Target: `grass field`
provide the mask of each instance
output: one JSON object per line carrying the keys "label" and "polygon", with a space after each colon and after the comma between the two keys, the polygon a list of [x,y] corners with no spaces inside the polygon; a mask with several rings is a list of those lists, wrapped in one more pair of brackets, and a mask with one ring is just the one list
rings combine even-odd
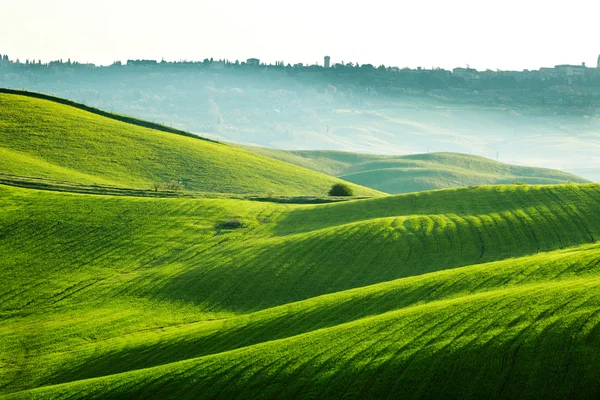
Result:
{"label": "grass field", "polygon": [[510,184],[516,182],[534,184],[585,183],[589,181],[575,175],[556,170],[510,165],[477,156],[455,153],[433,153],[402,156],[377,155],[331,151],[288,151],[248,146],[239,146],[247,150],[341,178],[351,182],[388,193],[398,194],[437,189],[490,184]]}
{"label": "grass field", "polygon": [[[60,193],[0,186],[0,269],[5,277],[0,283],[0,391],[8,398],[381,398],[482,397],[492,393],[491,398],[587,397],[600,393],[600,381],[595,373],[599,361],[593,350],[599,345],[600,259],[600,185],[570,185],[550,186],[515,185],[446,190],[322,205],[302,205],[223,199],[151,198]],[[244,222],[240,229],[224,227],[232,218]]]}
{"label": "grass field", "polygon": [[[85,184],[109,185],[149,190],[153,184],[166,185],[173,182],[181,182],[183,188],[190,191],[287,196],[308,195],[325,196],[331,185],[341,181],[332,177],[222,144],[153,129],[120,121],[53,101],[14,94],[0,93],[0,173],[33,178],[43,178]],[[374,190],[353,185],[355,194],[361,196],[382,195]]]}
{"label": "grass field", "polygon": [[[303,152],[258,155],[231,146],[149,127],[146,123],[45,99],[0,93],[0,375],[0,399],[198,399],[478,398],[503,399],[600,398],[600,243],[600,184],[551,184],[577,178],[554,171],[510,166],[484,159],[448,153],[394,158],[345,153]],[[357,197],[350,201],[325,196],[335,179],[327,173],[369,186],[416,193],[391,196],[354,184]],[[183,181],[184,191],[150,190],[154,182]],[[549,183],[475,186],[504,180]],[[453,183],[470,187],[424,191]]]}

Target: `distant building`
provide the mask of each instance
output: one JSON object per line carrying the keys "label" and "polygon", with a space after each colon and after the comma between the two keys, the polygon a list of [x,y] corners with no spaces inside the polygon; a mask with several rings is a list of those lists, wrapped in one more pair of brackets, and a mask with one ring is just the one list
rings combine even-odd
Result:
{"label": "distant building", "polygon": [[217,60],[219,61],[214,61],[210,64],[210,68],[216,69],[220,69],[225,67],[226,65],[226,61],[224,60]]}
{"label": "distant building", "polygon": [[559,65],[555,66],[556,71],[559,76],[572,77],[581,77],[586,76],[587,68],[583,62],[582,65]]}
{"label": "distant building", "polygon": [[260,60],[256,58],[248,58],[246,62],[247,65],[252,65],[256,66],[260,65]]}
{"label": "distant building", "polygon": [[461,77],[467,79],[473,79],[478,77],[477,71],[476,69],[468,68],[462,68],[458,67],[460,68],[454,68],[453,71],[453,75],[459,77]]}
{"label": "distant building", "polygon": [[556,78],[558,75],[556,68],[548,68],[544,67],[539,69],[539,76],[542,80],[546,80],[552,78]]}
{"label": "distant building", "polygon": [[305,65],[302,63],[296,63],[295,65],[294,63],[294,68],[301,68]]}
{"label": "distant building", "polygon": [[481,71],[479,74],[479,75],[481,79],[486,80],[492,79],[498,76],[499,75],[499,71],[495,71],[491,70],[487,69],[489,70]]}
{"label": "distant building", "polygon": [[529,74],[529,70],[524,70],[522,71],[498,71],[496,72],[496,76],[509,77],[513,78],[517,80],[522,80],[526,78]]}
{"label": "distant building", "polygon": [[325,56],[324,59],[324,68],[330,68],[330,56]]}

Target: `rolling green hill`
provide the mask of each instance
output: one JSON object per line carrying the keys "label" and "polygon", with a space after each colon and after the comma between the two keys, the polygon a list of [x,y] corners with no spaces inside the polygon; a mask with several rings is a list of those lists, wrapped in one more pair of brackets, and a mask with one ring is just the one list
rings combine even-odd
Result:
{"label": "rolling green hill", "polygon": [[510,165],[477,156],[455,153],[435,153],[400,156],[374,155],[333,151],[287,151],[248,146],[239,146],[247,150],[341,178],[348,181],[388,193],[396,194],[438,189],[491,184],[508,184],[516,182],[532,184],[555,184],[571,182],[584,183],[589,181],[577,176],[556,170]]}
{"label": "rolling green hill", "polygon": [[[0,399],[156,398],[189,399],[469,398],[514,399],[600,397],[600,243],[600,184],[551,184],[577,178],[560,172],[507,165],[476,157],[447,153],[394,157],[328,152],[284,152],[259,148],[259,155],[228,145],[191,137],[186,133],[56,99],[0,92],[0,364]],[[415,192],[391,197],[355,184],[357,194],[374,198],[321,204],[288,204],[272,196],[323,196],[336,179],[326,173],[375,188]],[[152,183],[184,182],[185,193],[151,193]],[[517,181],[549,184],[475,185]],[[426,191],[456,185],[469,187]]]}
{"label": "rolling green hill", "polygon": [[453,189],[322,205],[297,205],[229,199],[147,198],[61,193],[0,186],[0,315],[0,397],[7,398],[535,398],[588,398],[600,395],[599,360],[595,352],[600,343],[600,185],[546,185],[542,186],[514,185]]}
{"label": "rolling green hill", "polygon": [[[59,99],[40,99],[28,94],[0,93],[0,174],[56,180],[91,185],[104,185],[142,189],[148,189],[154,184],[167,184],[171,182],[181,182],[186,190],[203,192],[269,194],[276,196],[291,196],[304,195],[323,196],[338,179],[223,144],[187,136],[182,132],[133,119],[79,106]],[[355,194],[359,196],[382,195],[376,191],[354,185]]]}

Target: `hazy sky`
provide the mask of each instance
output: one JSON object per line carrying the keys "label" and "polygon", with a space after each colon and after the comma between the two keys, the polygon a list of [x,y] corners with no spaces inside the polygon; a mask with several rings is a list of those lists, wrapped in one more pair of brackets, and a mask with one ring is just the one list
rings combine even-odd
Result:
{"label": "hazy sky", "polygon": [[159,0],[100,0],[0,0],[0,52],[13,58],[51,60],[61,58],[107,64],[113,61],[139,58],[177,60],[201,60],[207,57],[237,59],[256,57],[269,62],[280,60],[287,62],[322,63],[322,57],[327,54],[336,62],[342,61],[426,68],[437,67],[450,68],[469,65],[478,69],[531,69],[563,63],[596,65],[600,47],[598,16],[600,9],[593,0],[545,1],[512,0],[492,1],[443,0],[415,1],[372,0],[368,1],[303,0],[294,2],[283,0]]}

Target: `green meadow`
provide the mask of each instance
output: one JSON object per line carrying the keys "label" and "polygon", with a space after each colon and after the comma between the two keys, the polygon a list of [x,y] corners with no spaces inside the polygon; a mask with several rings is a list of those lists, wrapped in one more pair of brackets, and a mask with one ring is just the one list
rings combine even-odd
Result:
{"label": "green meadow", "polygon": [[[206,192],[287,195],[326,195],[331,185],[341,181],[336,178],[244,151],[228,145],[152,129],[106,117],[53,101],[21,95],[0,93],[0,174],[33,177],[78,183],[149,189],[155,184],[164,186],[174,182],[180,183],[184,190]],[[370,196],[382,194],[374,190],[354,186],[356,195]]]}
{"label": "green meadow", "polygon": [[392,194],[398,194],[447,188],[454,188],[466,186],[521,183],[534,184],[589,183],[589,181],[578,176],[557,170],[506,164],[474,155],[455,153],[433,153],[398,156],[365,154],[334,151],[288,151],[248,146],[239,146],[244,149],[320,172],[335,176],[350,182]]}
{"label": "green meadow", "polygon": [[[46,100],[7,94],[0,96],[0,173],[7,177],[0,192],[0,399],[277,399],[488,398],[492,399],[593,398],[600,396],[600,198],[600,184],[523,184],[483,185],[386,196],[381,192],[356,185],[352,188],[363,198],[324,204],[306,204],[239,197],[276,191],[276,196],[325,196],[329,187],[340,180],[320,172],[222,144],[139,126]],[[175,180],[179,175],[189,177],[180,193],[147,194],[153,182]],[[488,161],[448,154],[430,157],[455,165]],[[45,183],[43,190],[21,185],[38,179]],[[77,185],[99,189],[95,192],[76,192]]]}

